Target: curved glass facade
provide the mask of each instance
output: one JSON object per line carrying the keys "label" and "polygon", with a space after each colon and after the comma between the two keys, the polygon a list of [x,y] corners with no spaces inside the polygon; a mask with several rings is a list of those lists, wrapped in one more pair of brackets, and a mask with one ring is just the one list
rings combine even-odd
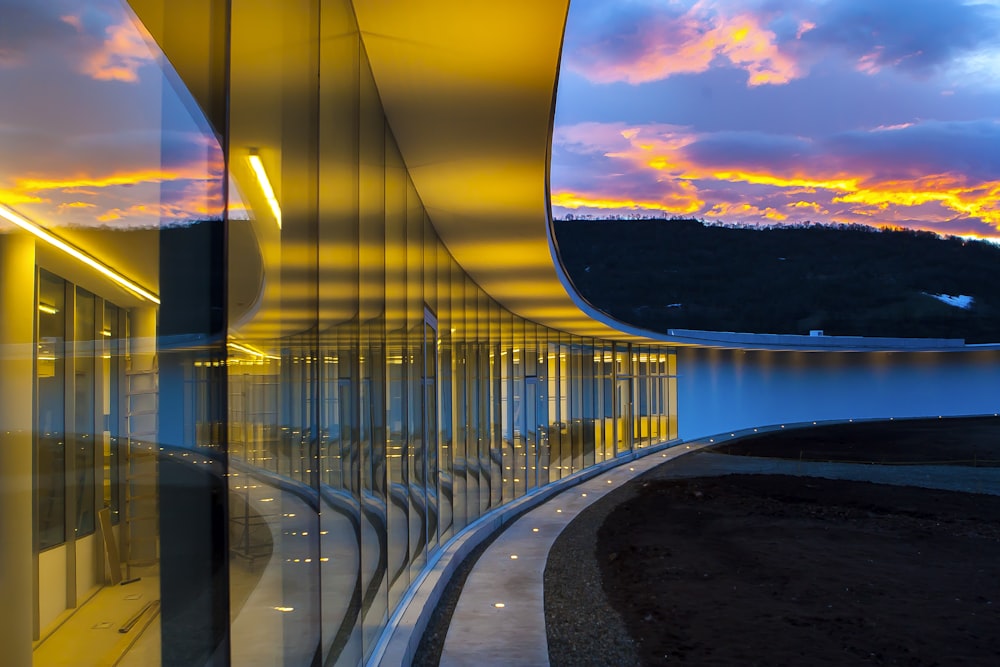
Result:
{"label": "curved glass facade", "polygon": [[676,439],[676,358],[672,349],[616,343],[571,335],[530,322],[506,310],[468,276],[439,238],[389,128],[349,0],[182,2],[96,0],[45,6],[2,0],[3,21],[23,33],[9,48],[0,44],[0,80],[22,92],[0,101],[4,148],[0,162],[0,390],[0,554],[7,611],[0,613],[0,640],[13,664],[116,664],[355,665],[364,663],[407,590],[437,551],[479,517],[540,487],[636,448]]}

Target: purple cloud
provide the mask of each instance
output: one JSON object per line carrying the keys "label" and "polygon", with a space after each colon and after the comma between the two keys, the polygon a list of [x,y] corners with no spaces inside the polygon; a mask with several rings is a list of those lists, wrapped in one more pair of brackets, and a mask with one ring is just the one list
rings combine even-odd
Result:
{"label": "purple cloud", "polygon": [[1000,11],[995,5],[966,3],[961,0],[840,0],[819,5],[814,28],[803,35],[802,41],[805,48],[824,47],[842,51],[854,60],[857,68],[867,73],[894,68],[923,78],[948,65],[957,58],[986,47],[994,47],[1000,28]]}

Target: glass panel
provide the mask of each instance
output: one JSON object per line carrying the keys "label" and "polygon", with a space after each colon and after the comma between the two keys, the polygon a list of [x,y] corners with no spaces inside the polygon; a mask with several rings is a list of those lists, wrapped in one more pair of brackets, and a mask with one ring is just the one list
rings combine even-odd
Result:
{"label": "glass panel", "polygon": [[470,523],[479,517],[481,508],[480,497],[480,449],[481,443],[479,435],[480,399],[479,392],[480,388],[478,342],[478,299],[477,288],[470,278],[463,277],[464,291],[465,346],[464,367],[465,397],[465,436],[466,448],[465,452],[466,472],[466,507],[467,519]]}
{"label": "glass panel", "polygon": [[37,405],[37,450],[36,458],[37,480],[37,537],[39,550],[62,543],[65,539],[66,478],[65,415],[65,338],[66,334],[65,281],[44,271],[40,271],[38,280]]}
{"label": "glass panel", "polygon": [[502,328],[501,311],[500,306],[483,292],[482,296],[486,301],[485,308],[488,330],[488,338],[486,359],[489,366],[489,376],[490,380],[489,393],[490,444],[489,451],[491,488],[490,507],[498,507],[512,497],[505,494],[503,482],[505,470],[503,460],[504,449],[509,449],[509,438],[505,443],[503,413],[501,405],[501,388],[504,374],[502,348]]}
{"label": "glass panel", "polygon": [[568,371],[568,385],[570,397],[569,406],[571,417],[569,421],[570,425],[572,442],[572,473],[581,470],[584,465],[584,439],[583,416],[584,393],[587,391],[588,387],[583,378],[583,350],[579,338],[571,337],[568,351],[570,364]]}
{"label": "glass panel", "polygon": [[424,369],[422,380],[423,392],[424,426],[422,437],[424,446],[425,466],[424,475],[426,483],[426,514],[427,553],[432,553],[438,546],[439,514],[439,494],[437,486],[438,452],[437,403],[437,385],[436,370],[437,366],[436,343],[436,331],[430,323],[425,322],[424,327],[423,351]]}
{"label": "glass panel", "polygon": [[558,334],[547,330],[548,337],[555,336],[555,342],[548,338],[546,358],[547,368],[546,372],[547,382],[547,402],[548,468],[548,482],[560,479],[562,475],[562,454],[563,426],[561,422],[559,374],[559,355]]}
{"label": "glass panel", "polygon": [[[388,535],[389,607],[395,607],[410,582],[410,557],[414,550],[410,540],[416,537],[411,529],[411,501],[409,437],[411,428],[407,409],[412,400],[408,392],[409,349],[407,339],[407,181],[401,158],[396,149],[386,150],[385,189],[385,304],[386,319],[387,433]],[[374,104],[377,94],[372,82],[368,82],[371,96]]]}
{"label": "glass panel", "polygon": [[109,302],[103,301],[103,322],[100,330],[101,380],[102,394],[101,398],[103,462],[103,506],[109,508],[112,525],[118,525],[121,514],[121,483],[120,468],[121,464],[122,400],[121,386],[124,375],[124,361],[126,354],[126,314]]}
{"label": "glass panel", "polygon": [[73,446],[73,504],[76,512],[75,529],[78,539],[95,531],[95,415],[96,405],[95,394],[96,372],[95,356],[96,340],[96,300],[94,295],[80,288],[76,288],[74,315],[74,397],[72,408],[74,417]]}
{"label": "glass panel", "polygon": [[[406,302],[407,352],[404,361],[407,374],[407,406],[408,434],[406,447],[407,459],[407,480],[410,504],[409,515],[411,581],[415,578],[426,562],[427,533],[428,529],[426,457],[424,386],[425,304],[423,298],[423,210],[411,180],[406,179],[405,199],[406,231]],[[401,171],[405,176],[405,167],[400,156],[399,161]]]}
{"label": "glass panel", "polygon": [[524,417],[520,425],[522,430],[521,447],[515,450],[515,468],[522,477],[522,482],[518,485],[519,493],[533,489],[537,486],[538,423],[537,419],[538,411],[535,404],[538,400],[537,376],[538,368],[538,350],[535,343],[535,325],[515,317],[514,328],[514,344],[521,347],[525,382],[523,405]]}
{"label": "glass panel", "polygon": [[512,333],[511,315],[505,312],[501,324],[501,341],[495,354],[499,355],[500,379],[499,397],[500,403],[502,440],[501,461],[501,478],[502,498],[505,503],[514,497],[514,441],[515,435],[514,414],[516,410],[514,395],[516,390],[513,374]]}
{"label": "glass panel", "polygon": [[480,486],[479,511],[481,516],[491,508],[493,494],[492,489],[492,405],[494,396],[493,391],[490,337],[489,302],[484,292],[477,285],[474,290],[476,302],[477,324],[477,358],[476,375],[478,402],[478,430],[477,436],[479,456]]}
{"label": "glass panel", "polygon": [[548,346],[546,340],[549,330],[539,324],[535,329],[535,339],[537,358],[537,388],[538,394],[536,406],[537,410],[535,421],[537,425],[537,451],[536,476],[538,487],[548,483],[552,470],[551,459],[549,400],[550,384],[548,373]]}
{"label": "glass panel", "polygon": [[[453,504],[454,526],[456,531],[461,530],[469,522],[468,499],[469,492],[468,439],[468,384],[467,380],[468,358],[468,334],[467,309],[465,303],[465,277],[457,263],[451,262],[451,288],[453,351],[452,393],[454,398],[452,405],[453,421],[453,477],[454,497]],[[474,493],[478,495],[478,487],[473,486]]]}
{"label": "glass panel", "polygon": [[439,509],[440,513],[440,539],[443,544],[453,535],[454,478],[453,456],[454,452],[453,408],[454,394],[452,340],[455,330],[453,317],[451,287],[451,267],[452,259],[442,245],[438,244],[437,254],[438,262],[437,282],[438,308],[437,314],[439,329],[438,349],[439,441],[439,459],[438,482],[440,497]]}

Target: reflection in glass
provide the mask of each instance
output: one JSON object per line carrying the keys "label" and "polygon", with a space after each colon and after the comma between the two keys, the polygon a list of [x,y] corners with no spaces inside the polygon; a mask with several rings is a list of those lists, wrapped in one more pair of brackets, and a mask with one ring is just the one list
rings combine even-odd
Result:
{"label": "reflection in glass", "polygon": [[66,325],[65,300],[66,282],[44,271],[39,271],[38,287],[37,402],[37,453],[36,457],[37,481],[37,536],[39,549],[44,549],[62,543],[65,538],[66,455],[64,417],[65,395],[65,347]]}
{"label": "reflection in glass", "polygon": [[[53,145],[0,165],[1,194],[30,170],[47,171],[50,184],[25,193],[24,211],[86,250],[88,256],[144,287],[147,297],[35,241],[35,262],[22,287],[31,291],[33,338],[33,460],[34,526],[24,538],[35,546],[37,600],[14,600],[34,610],[24,641],[40,640],[35,663],[44,665],[92,600],[125,618],[140,614],[142,621],[122,665],[201,664],[210,659],[235,664],[359,664],[370,656],[392,613],[437,552],[470,523],[491,510],[596,462],[595,422],[615,423],[629,406],[607,401],[605,413],[593,405],[596,342],[547,329],[507,311],[468,276],[439,239],[388,125],[349,1],[271,3],[233,0],[228,16],[210,14],[215,2],[184,5],[137,0],[133,7],[155,32],[156,45],[117,0],[92,0],[89,22],[28,2],[42,20],[91,44],[131,53],[107,80],[82,71],[68,50],[33,43],[26,52],[36,67],[0,69],[7,86],[25,94],[0,100],[6,120]],[[59,172],[75,167],[86,183],[71,185]],[[38,105],[39,94],[61,94],[59,105]],[[120,580],[136,598],[121,600]],[[95,664],[109,652],[93,649]]]}

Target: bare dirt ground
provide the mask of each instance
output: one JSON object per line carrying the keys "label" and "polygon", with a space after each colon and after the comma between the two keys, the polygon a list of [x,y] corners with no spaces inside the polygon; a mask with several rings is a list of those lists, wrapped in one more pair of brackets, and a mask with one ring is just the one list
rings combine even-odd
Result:
{"label": "bare dirt ground", "polygon": [[[1000,496],[785,475],[732,475],[675,479],[665,476],[669,463],[632,482],[632,488],[605,499],[614,506],[594,509],[603,518],[589,543],[605,601],[631,638],[635,661],[648,665],[1000,665]],[[928,463],[968,461],[968,465],[987,465],[1000,459],[1000,419],[856,424],[754,437],[714,451],[801,460]],[[577,612],[559,612],[559,597],[575,598],[572,570],[579,570],[588,546],[570,527],[553,548],[546,574],[546,612],[553,664],[602,664],[598,647],[574,659],[568,647],[576,641],[558,616],[578,616]]]}

